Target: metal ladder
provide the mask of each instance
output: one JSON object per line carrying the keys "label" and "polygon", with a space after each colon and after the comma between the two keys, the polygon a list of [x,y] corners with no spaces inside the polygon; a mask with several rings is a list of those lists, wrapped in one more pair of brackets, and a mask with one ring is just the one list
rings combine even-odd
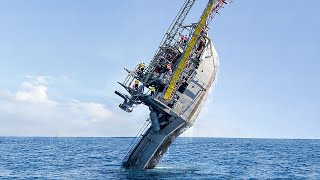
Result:
{"label": "metal ladder", "polygon": [[139,143],[142,138],[142,135],[145,134],[146,131],[151,123],[150,124],[150,119],[148,118],[140,130],[137,134],[136,136],[130,145],[129,145],[127,154],[123,157],[123,162],[129,161],[128,160],[129,158],[132,153],[136,147]]}
{"label": "metal ladder", "polygon": [[212,1],[209,1],[205,9],[202,14],[199,22],[189,43],[188,44],[184,54],[178,66],[171,79],[171,81],[164,95],[164,99],[167,100],[169,100],[175,92],[177,88],[176,89],[176,84],[179,79],[182,72],[185,66],[187,61],[190,57],[198,39],[201,33],[201,32],[206,25],[206,23],[212,11],[214,5],[216,1],[214,0],[210,0]]}
{"label": "metal ladder", "polygon": [[[175,39],[180,29],[181,32],[183,28],[182,25],[182,24],[187,16],[196,0],[187,0],[182,8],[169,28],[169,29],[166,33],[157,51],[149,65],[146,69],[146,72],[150,73],[151,72],[152,72],[159,62],[160,60],[161,55],[165,54],[164,53],[163,47],[165,47],[171,44]],[[147,77],[146,82],[148,79]]]}

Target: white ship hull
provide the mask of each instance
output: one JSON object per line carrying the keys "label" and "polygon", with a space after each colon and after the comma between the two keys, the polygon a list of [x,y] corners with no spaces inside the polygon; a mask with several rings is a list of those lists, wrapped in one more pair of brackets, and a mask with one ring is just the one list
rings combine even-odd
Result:
{"label": "white ship hull", "polygon": [[[205,102],[210,89],[215,79],[219,62],[217,53],[211,41],[209,41],[200,57],[200,63],[193,78],[190,81],[183,93],[178,92],[179,98],[172,109],[156,99],[152,98],[148,98],[149,106],[154,108],[160,109],[168,114],[170,118],[165,119],[166,126],[156,131],[153,125],[141,136],[130,150],[123,160],[124,167],[132,169],[145,169],[154,168],[156,164],[160,161],[162,156],[167,150],[176,137],[177,137],[187,129],[193,125],[199,114]],[[151,116],[152,118],[152,111]]]}

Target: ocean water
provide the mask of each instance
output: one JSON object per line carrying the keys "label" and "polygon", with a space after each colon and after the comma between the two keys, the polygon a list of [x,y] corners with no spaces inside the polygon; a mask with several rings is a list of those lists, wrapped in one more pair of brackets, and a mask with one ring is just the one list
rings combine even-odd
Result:
{"label": "ocean water", "polygon": [[285,140],[263,139],[235,139],[213,138],[178,138],[171,147],[161,162],[155,169],[149,170],[127,170],[121,167],[121,161],[127,150],[129,144],[132,142],[133,138],[22,138],[0,137],[0,179],[31,179],[35,178],[46,179],[231,179],[248,179],[252,178],[256,179],[264,179],[268,178],[273,179],[283,178],[296,179],[320,179],[320,140]]}

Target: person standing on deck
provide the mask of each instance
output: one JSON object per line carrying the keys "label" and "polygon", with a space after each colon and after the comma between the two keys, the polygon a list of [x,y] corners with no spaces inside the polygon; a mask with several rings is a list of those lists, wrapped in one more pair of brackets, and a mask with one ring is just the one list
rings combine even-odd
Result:
{"label": "person standing on deck", "polygon": [[150,94],[153,98],[155,95],[156,88],[154,84],[150,87],[151,94]]}
{"label": "person standing on deck", "polygon": [[135,80],[133,87],[133,89],[137,91],[139,86],[139,80]]}
{"label": "person standing on deck", "polygon": [[140,63],[139,65],[138,63],[138,66],[136,70],[136,74],[137,73],[139,77],[142,77],[143,73],[144,73],[145,65],[144,63]]}

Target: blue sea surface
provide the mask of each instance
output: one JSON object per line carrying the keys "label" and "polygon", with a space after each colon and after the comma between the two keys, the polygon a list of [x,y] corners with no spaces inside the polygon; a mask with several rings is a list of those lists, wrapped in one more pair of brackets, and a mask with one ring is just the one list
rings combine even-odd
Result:
{"label": "blue sea surface", "polygon": [[35,178],[46,179],[231,179],[229,178],[244,179],[254,178],[263,179],[269,178],[272,179],[280,178],[301,179],[320,179],[320,140],[287,140],[265,139],[237,139],[215,138],[178,138],[172,145],[161,162],[155,169],[147,170],[127,170],[121,167],[121,161],[126,152],[128,147],[134,138],[30,138],[0,137],[0,179],[31,179]]}

